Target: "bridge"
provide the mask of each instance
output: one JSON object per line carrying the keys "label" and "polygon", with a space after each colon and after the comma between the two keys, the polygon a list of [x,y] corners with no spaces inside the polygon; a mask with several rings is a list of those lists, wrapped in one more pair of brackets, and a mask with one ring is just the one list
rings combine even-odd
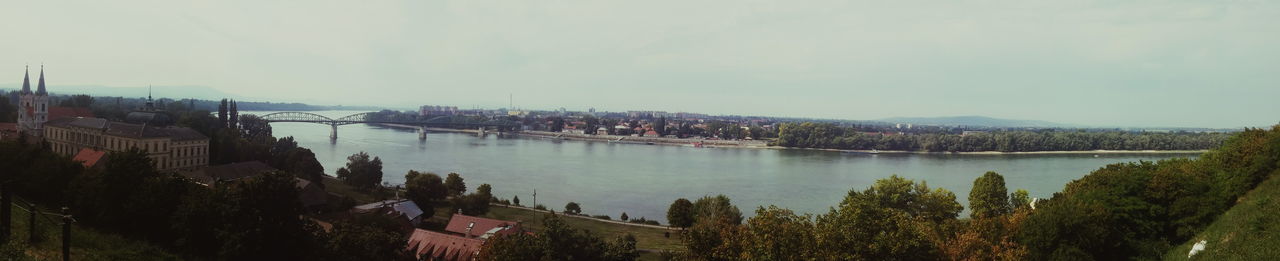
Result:
{"label": "bridge", "polygon": [[336,119],[317,114],[304,112],[277,112],[259,116],[268,123],[281,122],[297,122],[330,125],[332,129],[330,138],[337,140],[337,127],[342,125],[359,124],[392,124],[418,126],[419,139],[425,139],[427,127],[465,129],[477,129],[483,134],[486,129],[493,129],[499,131],[510,131],[517,130],[521,127],[520,123],[506,119],[485,119],[476,117],[460,116],[422,116],[407,114],[390,114],[375,112],[358,113],[342,117]]}

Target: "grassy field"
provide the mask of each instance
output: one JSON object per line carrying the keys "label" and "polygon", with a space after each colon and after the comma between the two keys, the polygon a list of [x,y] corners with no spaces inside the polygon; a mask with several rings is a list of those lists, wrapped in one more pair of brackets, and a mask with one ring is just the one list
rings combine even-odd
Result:
{"label": "grassy field", "polygon": [[1276,172],[1267,180],[1238,200],[1236,205],[1221,216],[1193,239],[1175,248],[1165,255],[1165,260],[1188,260],[1187,255],[1193,244],[1202,240],[1207,240],[1205,250],[1193,256],[1190,260],[1273,260],[1280,256],[1280,215],[1280,188],[1280,172]]}
{"label": "grassy field", "polygon": [[353,200],[358,204],[362,204],[380,201],[379,198],[389,198],[395,195],[394,191],[385,188],[372,192],[361,192],[337,179],[330,176],[324,176],[322,182],[325,186],[326,191],[347,197]]}
{"label": "grassy field", "polygon": [[[72,225],[71,256],[73,260],[180,260],[182,259],[146,242],[124,238],[118,235],[103,233],[77,225]],[[34,244],[28,244],[30,212],[14,207],[13,212],[13,232],[8,244],[0,248],[0,260],[61,260],[61,218],[48,215],[49,219],[37,217],[36,235],[39,240]]]}
{"label": "grassy field", "polygon": [[[562,220],[571,227],[587,230],[606,241],[610,241],[616,238],[629,233],[637,238],[637,248],[648,250],[668,250],[677,251],[685,249],[679,238],[679,234],[672,230],[622,225],[577,218],[561,216]],[[493,206],[484,217],[488,218],[513,221],[522,221],[524,227],[536,231],[544,229],[543,218],[548,213],[521,209]],[[437,208],[434,219],[438,221],[447,221],[452,212],[445,208]],[[666,237],[664,232],[671,232],[670,237]]]}

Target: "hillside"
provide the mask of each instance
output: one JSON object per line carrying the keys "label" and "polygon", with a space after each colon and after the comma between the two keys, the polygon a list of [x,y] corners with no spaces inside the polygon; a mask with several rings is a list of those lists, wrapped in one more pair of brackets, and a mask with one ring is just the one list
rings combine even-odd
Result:
{"label": "hillside", "polygon": [[[73,260],[181,260],[183,259],[147,242],[126,238],[119,235],[101,232],[97,230],[78,225],[73,225],[72,233],[71,256]],[[15,202],[13,210],[13,233],[10,239],[10,243],[0,247],[0,260],[61,260],[61,225],[59,217],[51,215],[43,217],[37,217],[37,243],[33,244],[28,243],[30,214],[27,210]],[[54,210],[41,209],[46,214]]]}
{"label": "hillside", "polygon": [[1187,255],[1193,245],[1204,239],[1207,243],[1205,249],[1194,256],[1189,260],[1266,260],[1280,257],[1280,236],[1280,217],[1276,216],[1275,210],[1280,209],[1280,172],[1273,172],[1270,178],[1239,199],[1235,205],[1192,239],[1176,247],[1165,255],[1165,260],[1188,260]]}
{"label": "hillside", "polygon": [[1073,125],[1036,120],[1026,120],[1004,119],[981,116],[953,116],[951,117],[897,117],[881,119],[879,121],[890,123],[898,123],[922,125],[959,126],[961,125],[968,126],[1007,127],[1070,127]]}

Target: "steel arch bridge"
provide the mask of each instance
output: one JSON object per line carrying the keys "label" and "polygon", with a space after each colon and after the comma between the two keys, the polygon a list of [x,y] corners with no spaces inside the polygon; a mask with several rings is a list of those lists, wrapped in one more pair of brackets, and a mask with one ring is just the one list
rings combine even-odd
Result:
{"label": "steel arch bridge", "polygon": [[277,112],[259,116],[268,123],[281,122],[291,122],[312,123],[330,125],[332,129],[331,138],[337,139],[337,126],[355,124],[390,124],[411,125],[419,127],[420,138],[425,138],[425,127],[479,129],[483,131],[487,129],[495,129],[499,131],[505,131],[518,130],[521,126],[519,122],[503,119],[493,119],[481,121],[464,117],[446,116],[437,116],[426,118],[413,115],[381,115],[376,112],[367,112],[348,115],[336,119],[317,114],[304,112]]}

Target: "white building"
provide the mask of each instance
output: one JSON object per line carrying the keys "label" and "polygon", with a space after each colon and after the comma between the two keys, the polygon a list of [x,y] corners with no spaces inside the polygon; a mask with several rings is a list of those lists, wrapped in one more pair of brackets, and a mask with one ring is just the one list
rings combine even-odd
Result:
{"label": "white building", "polygon": [[18,109],[18,116],[17,127],[19,132],[24,132],[29,135],[40,136],[43,134],[43,124],[48,121],[48,107],[49,99],[44,80],[43,68],[42,67],[37,90],[34,92],[31,91],[29,80],[29,71],[24,73],[24,78],[19,100]]}

